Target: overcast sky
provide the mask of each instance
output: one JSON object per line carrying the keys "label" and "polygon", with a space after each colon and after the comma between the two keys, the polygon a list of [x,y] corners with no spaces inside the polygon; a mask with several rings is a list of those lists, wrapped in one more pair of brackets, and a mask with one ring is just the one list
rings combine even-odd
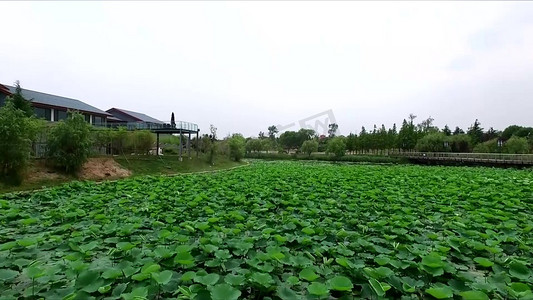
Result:
{"label": "overcast sky", "polygon": [[[500,130],[511,124],[533,126],[533,2],[378,2],[283,2],[279,1],[233,2],[210,1],[206,2],[10,2],[0,1],[2,35],[0,39],[0,83],[11,85],[19,79],[23,88],[79,99],[103,110],[115,107],[142,112],[167,122],[173,110],[177,119],[197,123],[205,134],[212,123],[217,127],[219,136],[237,132],[254,137],[269,126],[295,124],[292,129],[299,130],[299,121],[330,110],[342,134],[360,131],[361,127],[401,125],[402,120],[412,113],[418,116],[415,122],[432,116],[435,125],[468,128],[477,117],[484,128],[493,127]],[[325,115],[314,118],[321,122],[327,121]]]}

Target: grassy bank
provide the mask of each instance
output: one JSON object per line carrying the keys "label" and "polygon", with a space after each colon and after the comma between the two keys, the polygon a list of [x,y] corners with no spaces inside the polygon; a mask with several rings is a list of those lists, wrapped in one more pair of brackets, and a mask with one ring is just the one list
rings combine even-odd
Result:
{"label": "grassy bank", "polygon": [[330,161],[348,162],[361,163],[385,163],[404,164],[409,162],[405,158],[384,156],[372,155],[346,155],[342,157],[338,158],[337,157],[323,154],[314,154],[310,155],[304,154],[296,154],[274,153],[247,153],[246,156],[248,158],[263,159],[268,160],[307,160]]}
{"label": "grassy bank", "polygon": [[[159,157],[155,156],[128,156],[106,157],[115,161],[123,168],[132,172],[132,176],[155,175],[165,175],[226,169],[245,164],[242,162],[237,162],[231,161],[227,156],[217,156],[214,165],[209,165],[206,158],[203,156],[198,157],[194,156],[190,159],[184,156],[183,161],[179,161],[178,156],[168,155]],[[32,160],[26,172],[26,179],[18,186],[13,186],[0,182],[0,193],[14,192],[19,191],[30,191],[55,186],[77,180],[94,180],[98,181],[118,178],[102,176],[104,177],[93,179],[85,179],[78,176],[64,174],[52,169],[46,165],[45,160]]]}
{"label": "grassy bank", "polygon": [[217,156],[214,165],[210,165],[205,157],[201,155],[197,158],[195,155],[190,159],[184,156],[182,161],[179,161],[179,157],[176,155],[165,155],[160,157],[154,156],[127,156],[116,157],[115,160],[123,167],[133,172],[133,176],[152,175],[166,175],[180,173],[185,173],[207,171],[225,169],[245,164],[242,162],[235,162],[224,156]]}

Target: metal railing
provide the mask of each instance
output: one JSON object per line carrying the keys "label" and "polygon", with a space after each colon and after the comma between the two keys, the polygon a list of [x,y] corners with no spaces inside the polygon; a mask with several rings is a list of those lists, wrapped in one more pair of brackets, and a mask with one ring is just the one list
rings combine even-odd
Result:
{"label": "metal railing", "polygon": [[533,154],[516,154],[494,153],[463,153],[441,152],[398,152],[392,156],[400,156],[410,158],[433,160],[465,161],[478,162],[492,162],[499,163],[497,162],[507,163],[505,162],[514,163],[524,163],[533,164]]}

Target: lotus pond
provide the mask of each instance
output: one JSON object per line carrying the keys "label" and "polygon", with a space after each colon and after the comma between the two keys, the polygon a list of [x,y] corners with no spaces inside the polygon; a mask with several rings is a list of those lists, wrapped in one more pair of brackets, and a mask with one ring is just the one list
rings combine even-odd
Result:
{"label": "lotus pond", "polygon": [[533,299],[533,174],[531,170],[447,167],[352,165],[292,162],[255,162],[249,166],[225,172],[169,177],[147,177],[102,183],[78,182],[30,194],[0,194],[0,299],[206,299],[221,300],[244,299],[448,299]]}

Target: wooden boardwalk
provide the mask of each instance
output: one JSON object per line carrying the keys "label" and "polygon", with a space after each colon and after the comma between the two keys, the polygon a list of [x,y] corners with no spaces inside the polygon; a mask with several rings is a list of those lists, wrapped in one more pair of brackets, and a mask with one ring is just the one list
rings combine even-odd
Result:
{"label": "wooden boardwalk", "polygon": [[400,153],[394,153],[389,156],[404,157],[415,162],[432,164],[453,164],[476,165],[505,166],[533,166],[533,154],[510,154],[488,153],[459,153],[437,152],[404,152]]}

